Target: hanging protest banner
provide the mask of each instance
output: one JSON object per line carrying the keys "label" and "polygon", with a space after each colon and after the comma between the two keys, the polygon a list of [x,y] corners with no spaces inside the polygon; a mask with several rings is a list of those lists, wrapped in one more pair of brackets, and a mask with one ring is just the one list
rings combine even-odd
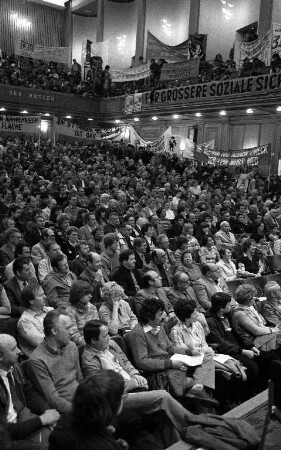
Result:
{"label": "hanging protest banner", "polygon": [[138,93],[136,94],[127,95],[125,98],[124,114],[132,114],[135,112],[140,112],[142,109],[142,103],[143,95],[140,93]]}
{"label": "hanging protest banner", "polygon": [[272,32],[270,29],[265,35],[258,39],[252,42],[240,42],[236,41],[234,49],[234,59],[238,67],[242,66],[244,58],[248,57],[251,61],[253,58],[257,58],[265,63],[266,66],[269,66],[271,62],[271,56],[272,36]]}
{"label": "hanging protest banner", "polygon": [[262,146],[247,149],[231,151],[225,152],[227,151],[214,150],[204,144],[196,147],[194,152],[194,156],[196,160],[206,164],[210,164],[218,166],[245,166],[270,165],[271,148],[271,144],[267,144]]}
{"label": "hanging protest banner", "polygon": [[40,116],[18,116],[0,115],[0,131],[7,131],[23,133],[31,133],[33,134],[37,132],[39,133],[40,120]]}
{"label": "hanging protest banner", "polygon": [[151,103],[177,103],[187,103],[200,100],[204,101],[209,98],[236,97],[240,99],[243,96],[253,96],[253,94],[259,95],[267,93],[269,91],[280,89],[281,83],[281,73],[273,73],[271,74],[261,75],[254,77],[248,77],[235,79],[223,80],[214,82],[197,84],[165,89],[156,91],[152,94],[148,92],[143,93],[142,110],[149,109],[151,108]]}
{"label": "hanging protest banner", "polygon": [[76,139],[82,139],[86,141],[88,140],[92,141],[93,140],[112,139],[120,134],[121,127],[108,129],[98,129],[89,127],[87,128],[83,128],[73,122],[55,117],[54,122],[55,134],[59,135],[72,137]]}
{"label": "hanging protest banner", "polygon": [[271,56],[277,53],[281,58],[281,25],[279,24],[272,24],[272,39],[271,52]]}
{"label": "hanging protest banner", "polygon": [[146,54],[147,60],[153,59],[158,59],[162,58],[170,62],[180,62],[196,58],[204,59],[206,51],[207,35],[200,34],[196,35],[190,35],[189,39],[175,46],[170,46],[165,44],[155,37],[152,33],[148,31],[147,34],[147,50]]}
{"label": "hanging protest banner", "polygon": [[131,68],[123,69],[117,70],[119,69],[110,69],[110,71],[111,77],[113,82],[122,82],[133,81],[146,78],[150,76],[150,67],[149,69],[150,64],[146,63],[139,66]]}
{"label": "hanging protest banner", "polygon": [[199,72],[199,66],[200,62],[199,57],[195,59],[186,61],[185,62],[177,63],[164,64],[161,70],[161,74],[160,81],[164,81],[177,80],[197,77]]}
{"label": "hanging protest banner", "polygon": [[48,47],[36,45],[29,42],[23,41],[25,40],[21,40],[16,42],[15,49],[15,54],[19,56],[23,56],[25,57],[47,61],[52,61],[64,64],[69,64],[69,47]]}

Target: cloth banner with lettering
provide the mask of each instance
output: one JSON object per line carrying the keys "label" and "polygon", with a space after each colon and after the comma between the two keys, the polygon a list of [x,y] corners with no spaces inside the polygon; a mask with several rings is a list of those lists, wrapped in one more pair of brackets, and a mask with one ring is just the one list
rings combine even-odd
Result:
{"label": "cloth banner with lettering", "polygon": [[219,150],[215,150],[203,144],[196,147],[194,152],[194,156],[196,160],[206,164],[210,164],[218,166],[245,166],[270,165],[271,149],[271,144],[267,144],[262,146],[246,149],[240,150],[223,151]]}
{"label": "cloth banner with lettering", "polygon": [[22,56],[30,58],[43,60],[48,61],[52,61],[64,64],[69,64],[69,47],[49,47],[36,45],[26,41],[21,40],[16,42],[15,49],[15,55]]}
{"label": "cloth banner with lettering", "polygon": [[136,112],[140,112],[142,109],[142,101],[143,97],[142,93],[137,93],[135,94],[127,95],[125,98],[125,102],[124,113],[127,114],[132,114]]}
{"label": "cloth banner with lettering", "polygon": [[163,58],[169,62],[179,62],[197,58],[204,59],[206,51],[207,35],[200,34],[196,35],[190,35],[189,39],[175,46],[170,46],[165,44],[155,37],[152,33],[148,31],[147,34],[147,48],[146,57],[148,61],[152,58],[157,59]]}
{"label": "cloth banner with lettering", "polygon": [[272,37],[271,56],[277,53],[281,58],[281,25],[279,24],[272,24]]}
{"label": "cloth banner with lettering", "polygon": [[161,75],[160,80],[163,81],[177,80],[190,78],[194,78],[198,76],[199,70],[200,58],[194,59],[178,63],[172,63],[164,64],[161,70]]}
{"label": "cloth banner with lettering", "polygon": [[40,116],[18,116],[0,115],[0,131],[4,131],[24,133],[31,133],[33,134],[37,132],[39,135],[40,121]]}
{"label": "cloth banner with lettering", "polygon": [[108,129],[98,129],[90,127],[86,128],[83,128],[73,122],[55,117],[54,120],[55,134],[59,135],[72,137],[76,139],[82,139],[86,141],[89,140],[96,140],[111,139],[118,138],[124,127],[120,127]]}
{"label": "cloth banner with lettering", "polygon": [[241,42],[235,41],[234,57],[235,61],[238,67],[242,66],[244,58],[248,57],[252,62],[252,59],[256,57],[260,60],[264,62],[266,66],[269,66],[271,62],[271,56],[272,36],[272,32],[270,29],[265,35],[258,39],[252,42]]}
{"label": "cloth banner with lettering", "polygon": [[136,67],[123,69],[110,69],[111,78],[113,82],[122,82],[133,81],[142,79],[146,78],[150,76],[150,67],[149,69],[150,63],[146,63],[144,64]]}

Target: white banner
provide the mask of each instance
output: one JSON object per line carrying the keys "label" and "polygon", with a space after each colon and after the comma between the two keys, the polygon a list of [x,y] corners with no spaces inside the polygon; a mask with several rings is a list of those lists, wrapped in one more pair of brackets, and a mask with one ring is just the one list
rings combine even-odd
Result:
{"label": "white banner", "polygon": [[120,135],[123,131],[123,127],[114,128],[110,129],[98,129],[89,127],[84,129],[80,127],[76,124],[70,121],[62,119],[55,117],[54,120],[55,131],[56,135],[60,135],[72,137],[76,139],[82,139],[86,141],[89,140],[97,140],[114,139],[121,136]]}
{"label": "white banner", "polygon": [[272,24],[272,48],[271,46],[272,51],[272,55],[277,53],[281,58],[281,25],[279,24]]}
{"label": "white banner", "polygon": [[23,133],[39,133],[40,121],[40,116],[16,116],[0,115],[0,131],[5,131]]}
{"label": "white banner", "polygon": [[111,77],[113,82],[122,82],[133,81],[146,78],[150,76],[150,65],[151,64],[147,63],[136,67],[124,69],[110,69],[110,71]]}
{"label": "white banner", "polygon": [[199,70],[200,59],[196,57],[196,59],[185,61],[184,62],[164,64],[161,70],[161,75],[160,80],[162,81],[175,80],[191,78],[198,76]]}
{"label": "white banner", "polygon": [[69,64],[69,47],[48,47],[36,45],[29,42],[23,41],[25,40],[21,40],[16,43],[15,48],[15,54],[17,55],[35,59],[40,59],[46,61],[52,61],[64,64]]}
{"label": "white banner", "polygon": [[242,66],[244,58],[248,57],[252,61],[253,58],[256,57],[265,63],[266,66],[269,66],[271,62],[271,52],[272,38],[272,34],[271,29],[263,36],[255,41],[247,43],[248,42],[235,42],[235,57],[234,57],[236,64],[240,67]]}

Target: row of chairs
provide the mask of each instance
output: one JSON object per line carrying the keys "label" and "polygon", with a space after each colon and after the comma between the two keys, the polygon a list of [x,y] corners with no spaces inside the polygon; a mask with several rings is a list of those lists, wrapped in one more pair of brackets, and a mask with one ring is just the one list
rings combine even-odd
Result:
{"label": "row of chairs", "polygon": [[261,298],[264,294],[264,287],[267,282],[271,281],[275,281],[279,284],[281,285],[281,273],[275,273],[268,275],[264,276],[247,278],[241,278],[227,282],[227,285],[232,296],[234,296],[235,293],[237,288],[242,284],[249,284],[255,287],[257,291],[257,296]]}

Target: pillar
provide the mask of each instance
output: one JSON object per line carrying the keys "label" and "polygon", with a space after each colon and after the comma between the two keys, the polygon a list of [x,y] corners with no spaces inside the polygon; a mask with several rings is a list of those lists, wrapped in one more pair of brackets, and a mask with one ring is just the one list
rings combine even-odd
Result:
{"label": "pillar", "polygon": [[138,8],[137,25],[136,40],[135,61],[136,66],[138,64],[139,56],[144,56],[144,47],[145,41],[146,35],[145,37],[146,23],[146,0],[138,0]]}
{"label": "pillar", "polygon": [[199,25],[200,5],[200,0],[190,0],[190,9],[189,24],[188,35],[198,34],[199,32]]}
{"label": "pillar", "polygon": [[102,42],[104,39],[104,0],[98,0],[98,20],[96,38],[97,42]]}
{"label": "pillar", "polygon": [[65,46],[69,48],[69,52],[68,63],[69,67],[71,67],[72,61],[72,56],[73,36],[73,26],[72,7],[72,0],[70,0],[65,3]]}
{"label": "pillar", "polygon": [[271,29],[272,22],[272,18],[273,4],[274,0],[261,0],[260,7],[259,17],[258,22],[258,36],[260,37],[264,35],[265,33]]}

